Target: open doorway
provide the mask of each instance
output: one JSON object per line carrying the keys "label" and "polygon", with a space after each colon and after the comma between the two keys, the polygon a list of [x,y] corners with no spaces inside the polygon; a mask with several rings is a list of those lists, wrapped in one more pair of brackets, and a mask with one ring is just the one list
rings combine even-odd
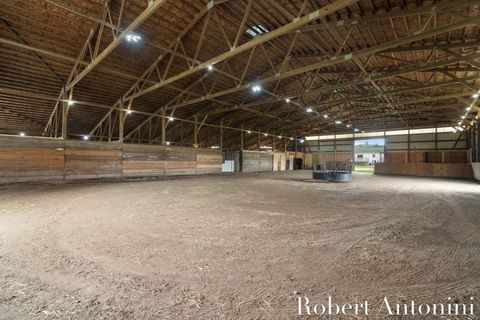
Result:
{"label": "open doorway", "polygon": [[384,162],[384,150],[385,140],[382,138],[373,138],[367,139],[362,138],[362,139],[355,139],[354,151],[355,157],[354,161],[355,163],[355,172],[373,173],[375,164]]}

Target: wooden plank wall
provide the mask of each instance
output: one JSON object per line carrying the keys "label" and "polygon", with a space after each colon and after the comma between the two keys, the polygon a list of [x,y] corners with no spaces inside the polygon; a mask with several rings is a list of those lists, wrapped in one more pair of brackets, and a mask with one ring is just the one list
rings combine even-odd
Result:
{"label": "wooden plank wall", "polygon": [[271,153],[259,151],[252,151],[242,150],[242,172],[258,172],[273,171],[273,154]]}
{"label": "wooden plank wall", "polygon": [[38,138],[7,136],[0,136],[0,183],[34,182],[39,181],[61,181],[64,177],[64,144],[62,140]]}
{"label": "wooden plank wall", "polygon": [[385,153],[385,163],[377,163],[374,170],[375,174],[383,174],[404,175],[430,177],[461,178],[473,178],[473,173],[472,166],[469,162],[470,156],[470,150],[423,150],[421,151],[389,151]]}
{"label": "wooden plank wall", "polygon": [[65,158],[65,180],[72,180],[83,179],[122,178],[122,145],[117,142],[110,143],[102,142],[66,141],[64,154]]}
{"label": "wooden plank wall", "polygon": [[432,177],[455,178],[473,178],[473,174],[472,165],[469,163],[407,163],[393,162],[391,163],[376,163],[374,171],[377,174],[405,175],[412,176]]}
{"label": "wooden plank wall", "polygon": [[217,150],[205,149],[197,149],[197,174],[204,174],[221,173],[221,169],[222,159],[221,151]]}
{"label": "wooden plank wall", "polygon": [[30,137],[0,136],[0,184],[23,182],[46,181],[59,181],[85,179],[116,179],[134,177],[161,177],[175,175],[186,175],[220,173],[222,156],[220,150],[201,149],[145,145],[140,145],[85,141],[65,141],[58,139]]}
{"label": "wooden plank wall", "polygon": [[470,158],[470,150],[423,150],[421,151],[389,151],[385,152],[385,163],[468,163]]}
{"label": "wooden plank wall", "polygon": [[190,148],[173,147],[167,146],[145,145],[125,144],[123,147],[123,177],[130,177],[166,176],[175,175],[187,175],[196,174],[196,149]]}

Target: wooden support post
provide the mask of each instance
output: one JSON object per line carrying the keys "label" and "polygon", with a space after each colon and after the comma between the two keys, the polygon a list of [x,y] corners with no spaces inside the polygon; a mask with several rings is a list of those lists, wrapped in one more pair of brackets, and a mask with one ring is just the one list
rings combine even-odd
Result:
{"label": "wooden support post", "polygon": [[[63,103],[62,114],[62,137],[65,141],[67,139],[68,133],[68,120],[69,106],[68,102],[64,101]],[[68,99],[71,100],[73,96],[73,90],[70,90],[70,92],[68,96]],[[65,90],[64,93],[64,100],[67,96]]]}
{"label": "wooden support post", "polygon": [[183,120],[180,124],[181,128],[181,143],[183,146],[184,142],[184,125]]}
{"label": "wooden support post", "polygon": [[223,151],[223,118],[220,122],[220,147],[219,145],[221,151],[222,149]]}
{"label": "wooden support post", "polygon": [[166,116],[165,108],[163,108],[161,112],[162,116],[161,123],[161,132],[162,130],[161,139],[161,143],[164,147],[166,144],[166,119],[165,114]]}
{"label": "wooden support post", "polygon": [[352,126],[353,130],[352,141],[352,171],[356,170],[355,169],[355,137],[355,124],[353,121]]}
{"label": "wooden support post", "polygon": [[313,165],[313,168],[317,168],[315,167],[319,164],[320,148],[320,136],[317,136],[317,154],[316,161]]}
{"label": "wooden support post", "polygon": [[[124,142],[124,123],[125,113],[123,110],[119,110],[119,142],[122,143]],[[123,102],[121,105],[123,109]]]}
{"label": "wooden support post", "polygon": [[261,149],[261,137],[260,136],[261,134],[259,130],[258,135],[258,151],[262,150]]}
{"label": "wooden support post", "polygon": [[108,122],[108,142],[111,142],[112,136],[112,113],[109,113]]}
{"label": "wooden support post", "polygon": [[384,125],[384,129],[383,133],[384,139],[383,156],[383,161],[381,162],[385,162],[385,157],[387,149],[387,141],[386,136],[385,123]]}
{"label": "wooden support post", "polygon": [[153,143],[152,142],[152,120],[150,117],[149,122],[148,128],[149,144]]}
{"label": "wooden support post", "polygon": [[334,129],[334,164],[335,170],[337,165],[336,162],[337,162],[336,159],[336,150],[337,152],[336,145],[336,129]]}
{"label": "wooden support post", "polygon": [[272,152],[276,151],[275,150],[275,135],[272,135]]}
{"label": "wooden support post", "polygon": [[198,117],[196,114],[194,117],[194,147],[197,148],[198,146]]}
{"label": "wooden support post", "polygon": [[410,145],[410,129],[408,126],[407,141],[407,163],[410,162],[411,158],[410,160],[410,148],[411,150]]}
{"label": "wooden support post", "polygon": [[244,131],[243,131],[244,129],[242,124],[241,129],[241,144],[240,149],[243,150],[244,148]]}
{"label": "wooden support post", "polygon": [[68,104],[67,102],[63,102],[62,115],[62,137],[65,141],[67,138],[67,132],[68,118],[67,120],[68,114]]}

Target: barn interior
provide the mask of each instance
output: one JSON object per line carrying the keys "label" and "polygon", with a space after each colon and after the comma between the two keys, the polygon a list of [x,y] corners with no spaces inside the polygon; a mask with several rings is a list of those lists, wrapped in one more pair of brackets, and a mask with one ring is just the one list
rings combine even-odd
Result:
{"label": "barn interior", "polygon": [[[412,300],[424,303],[475,303],[480,293],[480,123],[480,2],[476,0],[93,0],[0,0],[0,319],[291,319],[342,315],[302,314],[298,304],[302,296],[321,303],[331,298],[342,304],[370,301],[374,319],[383,319],[382,299],[386,296],[399,303]],[[455,314],[450,319],[475,319],[475,315]],[[349,175],[345,182],[335,183],[340,175]],[[419,319],[433,315],[417,313]]]}

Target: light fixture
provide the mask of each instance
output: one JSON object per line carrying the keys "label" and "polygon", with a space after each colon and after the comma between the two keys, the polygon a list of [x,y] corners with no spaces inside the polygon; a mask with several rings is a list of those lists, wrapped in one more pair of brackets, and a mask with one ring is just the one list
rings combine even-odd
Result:
{"label": "light fixture", "polygon": [[171,144],[168,140],[166,143],[167,147],[168,146]]}
{"label": "light fixture", "polygon": [[286,103],[290,103],[291,99],[290,101],[290,98],[287,98],[285,99]]}
{"label": "light fixture", "polygon": [[355,128],[354,131],[357,132],[360,130],[357,128]]}
{"label": "light fixture", "polygon": [[89,140],[89,136],[85,135],[83,136],[83,140]]}
{"label": "light fixture", "polygon": [[473,108],[470,106],[465,109],[468,111],[469,111]]}
{"label": "light fixture", "polygon": [[291,137],[288,139],[292,141],[294,139]]}
{"label": "light fixture", "polygon": [[465,119],[465,115],[464,115],[460,117],[462,118],[460,119]]}
{"label": "light fixture", "polygon": [[132,114],[132,110],[129,109],[125,112],[128,114]]}
{"label": "light fixture", "polygon": [[301,142],[299,143],[303,143],[302,144],[306,141],[303,139],[298,140]]}
{"label": "light fixture", "polygon": [[325,114],[324,113],[323,118],[327,119],[325,118],[328,118],[328,116],[329,115]]}
{"label": "light fixture", "polygon": [[209,70],[207,71],[212,71],[214,69],[213,65],[209,64],[211,65],[208,65],[207,69]]}
{"label": "light fixture", "polygon": [[340,124],[343,122],[340,120],[335,120],[335,124]]}
{"label": "light fixture", "polygon": [[74,105],[76,103],[74,101],[70,100],[69,101],[68,99],[67,104],[69,107]]}
{"label": "light fixture", "polygon": [[141,36],[138,35],[133,33],[130,33],[126,35],[126,40],[129,42],[137,42],[141,40]]}
{"label": "light fixture", "polygon": [[264,133],[264,136],[268,136],[268,134],[266,133]]}
{"label": "light fixture", "polygon": [[347,124],[346,127],[349,128],[352,126],[349,124]]}
{"label": "light fixture", "polygon": [[306,109],[307,114],[308,113],[312,113],[313,112],[313,108],[309,107]]}
{"label": "light fixture", "polygon": [[252,132],[249,130],[248,129],[247,134],[250,134]]}
{"label": "light fixture", "polygon": [[279,139],[283,138],[281,137],[283,136],[278,136]]}
{"label": "light fixture", "polygon": [[462,123],[460,120],[458,123],[459,127]]}
{"label": "light fixture", "polygon": [[25,133],[24,132],[20,132],[19,136],[20,135],[22,137],[26,136],[25,135]]}
{"label": "light fixture", "polygon": [[170,116],[168,117],[168,121],[174,121],[174,118]]}
{"label": "light fixture", "polygon": [[213,149],[217,149],[221,148],[217,145],[214,145],[209,148]]}
{"label": "light fixture", "polygon": [[262,89],[260,85],[254,85],[252,88],[252,92],[257,93],[261,91],[262,91]]}
{"label": "light fixture", "polygon": [[480,95],[479,93],[476,93],[472,95],[472,98],[477,99]]}

